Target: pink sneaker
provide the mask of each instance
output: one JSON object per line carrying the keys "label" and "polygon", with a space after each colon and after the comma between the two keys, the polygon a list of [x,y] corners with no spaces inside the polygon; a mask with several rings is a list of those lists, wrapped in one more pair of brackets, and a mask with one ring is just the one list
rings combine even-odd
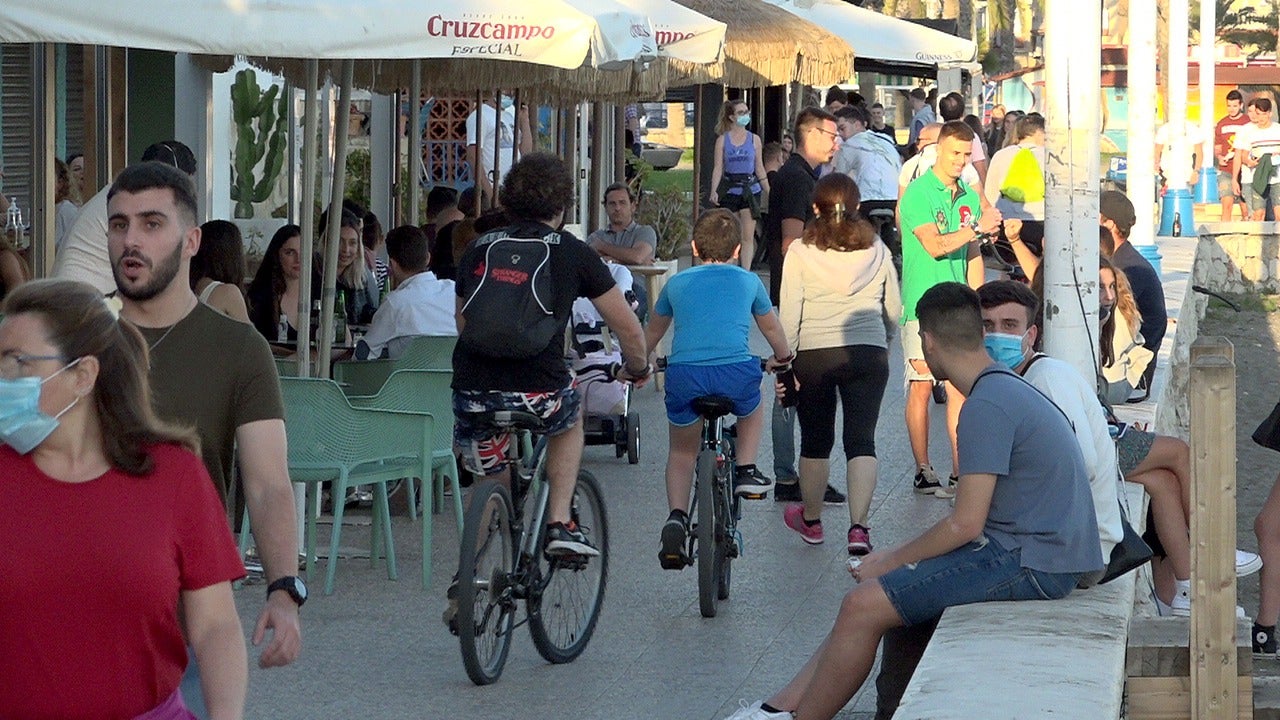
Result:
{"label": "pink sneaker", "polygon": [[803,515],[803,504],[789,504],[784,511],[784,522],[786,526],[798,532],[806,543],[816,545],[824,542],[824,533],[821,521],[813,525],[806,524]]}
{"label": "pink sneaker", "polygon": [[869,539],[869,529],[859,525],[854,525],[848,532],[848,553],[852,556],[861,556],[870,553],[873,549]]}

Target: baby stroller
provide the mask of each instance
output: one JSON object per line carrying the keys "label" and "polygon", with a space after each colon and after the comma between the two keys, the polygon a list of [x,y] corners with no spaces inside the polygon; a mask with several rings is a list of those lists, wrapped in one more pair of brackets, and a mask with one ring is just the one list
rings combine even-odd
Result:
{"label": "baby stroller", "polygon": [[[569,358],[578,380],[578,390],[582,399],[585,442],[589,445],[613,445],[618,459],[625,454],[630,464],[639,463],[640,439],[639,413],[630,408],[631,384],[613,379],[604,368],[622,360],[620,349],[590,301],[581,298],[575,301]],[[610,264],[610,269],[621,287],[630,287],[630,272],[623,266]],[[635,309],[636,305],[633,293],[629,290],[625,293]]]}

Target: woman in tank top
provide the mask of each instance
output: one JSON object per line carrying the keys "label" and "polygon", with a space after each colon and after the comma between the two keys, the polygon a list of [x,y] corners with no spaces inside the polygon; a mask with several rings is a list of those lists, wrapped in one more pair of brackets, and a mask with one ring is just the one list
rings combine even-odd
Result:
{"label": "woman in tank top", "polygon": [[717,129],[718,136],[715,147],[715,162],[712,175],[710,202],[737,214],[741,225],[741,247],[739,257],[742,266],[750,271],[755,252],[755,235],[756,221],[760,214],[762,192],[767,193],[769,188],[762,158],[762,144],[759,136],[747,130],[751,117],[748,106],[740,100],[729,100],[722,106]]}
{"label": "woman in tank top", "polygon": [[244,297],[240,289],[244,280],[245,268],[242,235],[234,223],[223,220],[212,220],[201,225],[201,245],[191,262],[190,279],[192,289],[198,296],[201,302],[227,316],[245,323],[250,322]]}

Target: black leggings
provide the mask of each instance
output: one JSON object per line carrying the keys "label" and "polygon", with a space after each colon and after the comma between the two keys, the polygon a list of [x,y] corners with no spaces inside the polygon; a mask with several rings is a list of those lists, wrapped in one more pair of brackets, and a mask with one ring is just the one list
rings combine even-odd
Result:
{"label": "black leggings", "polygon": [[801,434],[800,456],[809,459],[828,459],[834,446],[835,410],[838,395],[843,411],[843,444],[846,460],[862,456],[875,456],[875,432],[882,399],[888,378],[888,354],[885,348],[867,345],[801,350],[793,363],[800,384],[797,411]]}

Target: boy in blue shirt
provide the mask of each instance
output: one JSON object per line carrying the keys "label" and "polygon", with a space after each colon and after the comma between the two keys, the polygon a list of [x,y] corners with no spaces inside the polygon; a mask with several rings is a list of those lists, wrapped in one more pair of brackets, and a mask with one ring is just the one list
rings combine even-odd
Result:
{"label": "boy in blue shirt", "polygon": [[769,368],[789,364],[791,357],[785,334],[759,277],[737,265],[741,238],[738,220],[729,210],[715,209],[702,214],[692,232],[692,252],[703,264],[675,275],[662,290],[645,335],[649,348],[654,348],[674,322],[675,328],[667,370],[665,403],[670,426],[670,452],[665,475],[670,515],[661,532],[660,564],[666,569],[680,569],[688,565],[687,546],[691,486],[701,439],[701,418],[692,408],[693,399],[708,395],[722,395],[733,399],[737,441],[734,486],[738,496],[761,499],[775,484],[754,465],[763,430],[760,384],[763,376],[759,361],[749,348],[750,323],[754,320],[774,351]]}

